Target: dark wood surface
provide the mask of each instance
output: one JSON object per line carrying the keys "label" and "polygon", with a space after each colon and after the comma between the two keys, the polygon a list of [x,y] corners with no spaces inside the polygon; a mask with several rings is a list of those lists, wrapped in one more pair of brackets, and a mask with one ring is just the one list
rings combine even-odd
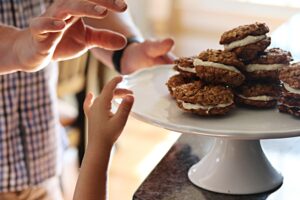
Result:
{"label": "dark wood surface", "polygon": [[134,195],[133,200],[300,200],[300,137],[294,138],[270,140],[261,141],[265,153],[275,168],[284,175],[284,183],[278,190],[261,194],[244,196],[236,195],[227,195],[210,192],[194,186],[188,179],[187,174],[189,168],[203,158],[203,157],[209,150],[215,139],[202,136],[185,134],[181,136],[178,140],[155,168],[138,189]]}

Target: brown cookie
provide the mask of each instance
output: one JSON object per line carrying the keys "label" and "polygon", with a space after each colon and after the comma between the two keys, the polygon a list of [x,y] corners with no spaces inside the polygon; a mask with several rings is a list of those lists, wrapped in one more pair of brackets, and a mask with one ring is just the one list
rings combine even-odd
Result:
{"label": "brown cookie", "polygon": [[245,74],[247,79],[250,80],[273,81],[279,81],[279,71],[280,69],[289,65],[290,61],[292,61],[292,57],[290,52],[282,50],[279,48],[272,48],[267,50],[250,62],[246,65],[245,70]]}
{"label": "brown cookie", "polygon": [[281,92],[280,96],[287,98],[289,98],[300,99],[300,94],[298,93],[294,93],[287,90],[283,84],[281,84]]}
{"label": "brown cookie", "polygon": [[280,81],[282,81],[284,86],[287,90],[291,89],[300,90],[300,62],[292,64],[288,67],[286,67],[281,70],[280,71],[279,77]]}
{"label": "brown cookie", "polygon": [[287,113],[296,117],[300,117],[300,107],[291,107],[281,104],[280,104],[277,106],[279,111],[285,113]]}
{"label": "brown cookie", "polygon": [[251,83],[246,83],[248,84],[244,84],[235,90],[235,100],[237,104],[259,108],[270,108],[276,106],[277,101],[279,94],[279,89],[277,85],[267,84],[260,84],[262,83],[257,84]]}
{"label": "brown cookie", "polygon": [[257,23],[246,25],[240,26],[231,30],[224,32],[221,37],[220,44],[228,44],[235,41],[243,39],[250,35],[255,36],[264,35],[269,32],[269,28],[268,27],[265,23],[261,23],[255,22]]}
{"label": "brown cookie", "polygon": [[173,92],[177,86],[178,86],[189,83],[196,81],[200,82],[199,83],[199,87],[202,83],[199,79],[200,78],[193,79],[195,78],[186,78],[188,77],[181,75],[183,74],[177,74],[171,77],[170,78],[166,84],[171,95],[172,96],[173,96]]}
{"label": "brown cookie", "polygon": [[269,48],[271,49],[267,49],[265,52],[255,59],[250,62],[253,64],[289,64],[293,59],[291,53],[288,51],[283,50],[279,48]]}
{"label": "brown cookie", "polygon": [[196,83],[190,83],[179,86],[174,90],[174,96],[176,99],[178,106],[185,111],[195,113],[199,115],[211,116],[212,115],[223,115],[227,113],[234,108],[234,104],[233,99],[234,95],[230,89],[223,86],[205,85],[201,85],[199,88],[199,84],[195,82]]}
{"label": "brown cookie", "polygon": [[232,49],[231,51],[235,53],[239,58],[246,62],[251,60],[253,59],[267,48],[271,43],[271,39],[270,37],[266,37],[268,38],[259,41],[255,43],[250,44]]}
{"label": "brown cookie", "polygon": [[245,61],[248,61],[254,59],[258,54],[262,52],[269,46],[271,42],[271,38],[266,36],[266,32],[267,34],[269,32],[269,28],[263,23],[253,23],[255,24],[244,25],[233,29],[226,32],[221,36],[220,43],[224,45],[224,49],[236,53],[239,58]]}
{"label": "brown cookie", "polygon": [[278,104],[281,105],[279,104],[285,105],[289,107],[300,107],[300,98],[284,97],[280,97],[278,100]]}
{"label": "brown cookie", "polygon": [[194,68],[193,62],[195,57],[183,57],[174,61],[175,63],[174,69],[184,76],[190,78],[194,78],[196,75],[195,66]]}
{"label": "brown cookie", "polygon": [[241,85],[245,79],[245,77],[240,70],[243,69],[244,65],[236,56],[234,53],[226,51],[218,50],[214,50],[208,49],[208,50],[201,52],[198,57],[194,61],[194,63],[198,77],[202,80],[208,83],[215,84],[225,84],[234,87]]}

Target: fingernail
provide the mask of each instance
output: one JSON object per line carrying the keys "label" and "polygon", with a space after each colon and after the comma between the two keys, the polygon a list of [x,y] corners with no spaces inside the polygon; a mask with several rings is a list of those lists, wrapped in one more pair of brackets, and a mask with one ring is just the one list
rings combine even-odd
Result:
{"label": "fingernail", "polygon": [[94,7],[94,8],[97,12],[101,14],[105,12],[107,10],[103,7],[98,5]]}
{"label": "fingernail", "polygon": [[57,21],[53,21],[53,24],[58,27],[62,27],[66,24],[62,21],[61,21],[55,20]]}
{"label": "fingernail", "polygon": [[124,99],[126,102],[130,102],[133,101],[133,96],[131,95],[126,95]]}
{"label": "fingernail", "polygon": [[115,0],[115,4],[120,8],[122,9],[126,7],[127,6],[124,0]]}

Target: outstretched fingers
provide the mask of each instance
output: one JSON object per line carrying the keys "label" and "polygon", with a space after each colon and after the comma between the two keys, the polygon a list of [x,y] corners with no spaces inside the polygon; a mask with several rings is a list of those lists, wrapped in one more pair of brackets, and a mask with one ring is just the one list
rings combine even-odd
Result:
{"label": "outstretched fingers", "polygon": [[30,29],[33,35],[37,37],[40,37],[45,34],[50,33],[58,32],[62,31],[65,27],[66,23],[62,20],[50,17],[36,17],[30,21]]}
{"label": "outstretched fingers", "polygon": [[99,95],[98,99],[99,97],[102,102],[101,101],[101,105],[105,107],[103,108],[107,111],[110,112],[111,108],[111,102],[113,98],[114,94],[114,92],[119,82],[120,83],[122,81],[122,77],[120,76],[118,76],[114,78],[105,85],[102,91],[100,97]]}
{"label": "outstretched fingers", "polygon": [[145,41],[144,50],[147,56],[154,58],[162,56],[166,54],[170,51],[171,51],[174,45],[174,40],[170,38],[165,39],[160,41]]}
{"label": "outstretched fingers", "polygon": [[124,127],[126,123],[132,107],[134,102],[134,97],[131,95],[127,95],[123,98],[122,102],[119,107],[117,111],[112,120],[116,121],[119,127],[122,128]]}
{"label": "outstretched fingers", "polygon": [[94,97],[93,93],[89,92],[86,97],[84,101],[83,107],[85,115],[88,115],[89,112],[91,107],[92,106],[94,101]]}
{"label": "outstretched fingers", "polygon": [[127,89],[121,88],[117,88],[116,90],[115,88],[114,94],[114,98],[122,98],[126,96],[127,95],[132,95],[133,93],[132,91]]}
{"label": "outstretched fingers", "polygon": [[89,48],[96,47],[98,47],[109,50],[117,50],[123,48],[126,44],[127,41],[125,37],[119,33],[107,30],[96,29],[88,26],[86,28],[86,43],[88,44]]}
{"label": "outstretched fingers", "polygon": [[102,18],[107,15],[107,11],[108,9],[113,11],[120,12],[125,11],[127,8],[127,4],[122,0],[90,0],[56,0],[54,4],[49,8],[45,14],[46,16],[50,16],[65,20],[70,17],[72,16],[81,17]]}

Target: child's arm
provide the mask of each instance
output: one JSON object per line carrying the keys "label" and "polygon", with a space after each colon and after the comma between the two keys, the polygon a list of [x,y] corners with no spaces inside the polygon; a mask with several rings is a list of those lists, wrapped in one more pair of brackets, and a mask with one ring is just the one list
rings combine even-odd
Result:
{"label": "child's arm", "polygon": [[[116,77],[105,86],[100,96],[96,97],[93,101],[93,95],[89,93],[84,103],[84,108],[88,121],[89,142],[83,161],[73,200],[103,200],[107,199],[106,182],[107,184],[107,172],[111,149],[113,145],[121,133],[125,125],[134,100],[130,91],[123,89],[116,89],[117,84],[123,79],[120,77]],[[116,113],[116,114],[111,113],[111,101],[115,94],[123,96],[123,100]]]}

